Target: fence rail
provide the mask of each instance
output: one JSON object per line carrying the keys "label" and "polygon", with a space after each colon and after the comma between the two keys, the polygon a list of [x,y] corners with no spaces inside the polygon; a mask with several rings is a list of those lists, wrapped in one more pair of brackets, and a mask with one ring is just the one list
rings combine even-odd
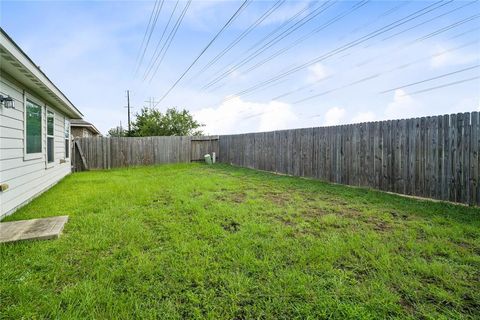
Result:
{"label": "fence rail", "polygon": [[478,112],[471,112],[440,116],[366,123],[348,125],[219,136],[219,159],[223,162],[251,168],[298,176],[310,177],[342,184],[370,187],[386,191],[463,203],[480,205],[479,157],[480,137],[480,120]]}

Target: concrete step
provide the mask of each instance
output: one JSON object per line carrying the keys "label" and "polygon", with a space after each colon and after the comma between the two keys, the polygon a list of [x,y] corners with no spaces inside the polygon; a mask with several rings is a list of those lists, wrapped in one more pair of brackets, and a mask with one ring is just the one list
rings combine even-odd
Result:
{"label": "concrete step", "polygon": [[58,216],[54,217],[6,222],[0,223],[0,243],[14,242],[28,240],[40,240],[55,239],[59,237],[63,229],[65,224],[68,220],[68,216]]}

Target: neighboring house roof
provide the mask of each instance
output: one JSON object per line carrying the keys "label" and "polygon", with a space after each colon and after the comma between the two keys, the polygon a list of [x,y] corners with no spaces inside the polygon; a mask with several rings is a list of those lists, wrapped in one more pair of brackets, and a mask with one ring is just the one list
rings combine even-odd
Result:
{"label": "neighboring house roof", "polygon": [[71,118],[81,118],[83,115],[73,104],[53,83],[45,74],[27,55],[8,35],[1,27],[0,30],[0,72],[8,74],[41,97],[50,105],[62,111]]}
{"label": "neighboring house roof", "polygon": [[89,129],[92,132],[99,135],[101,134],[99,130],[92,124],[82,119],[73,119],[70,121],[71,127],[81,127]]}

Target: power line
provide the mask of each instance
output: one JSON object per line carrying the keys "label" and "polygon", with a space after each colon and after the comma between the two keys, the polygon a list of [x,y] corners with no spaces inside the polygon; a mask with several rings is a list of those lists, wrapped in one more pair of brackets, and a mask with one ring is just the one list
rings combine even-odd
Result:
{"label": "power line", "polygon": [[[397,46],[397,48],[393,50],[397,52],[403,50],[418,42],[420,42],[442,33],[450,30],[451,29],[460,25],[468,22],[472,20],[470,16],[469,18],[461,20],[445,27],[437,30],[424,36],[420,37],[400,46]],[[382,54],[375,56],[364,61],[356,65],[358,66],[362,66],[367,64],[383,56],[383,54]],[[466,32],[461,33],[452,37],[447,40],[449,40],[460,37],[461,36],[465,34],[470,32],[475,31],[475,29],[471,29]]]}
{"label": "power line", "polygon": [[[420,42],[428,39],[450,30],[463,24],[471,21],[479,17],[479,15],[476,15],[456,22],[447,26],[430,33],[426,35],[415,39],[403,45],[398,47],[394,50],[398,51],[403,50],[418,42]],[[359,65],[364,65],[376,59],[383,55],[380,55],[373,58],[363,62],[363,63]],[[459,34],[454,37],[449,38],[449,40],[456,38],[465,34],[472,31],[473,30],[469,30],[469,31]]]}
{"label": "power line", "polygon": [[480,79],[480,76],[475,76],[477,77],[473,77],[445,84],[416,91],[412,92],[408,94],[409,96],[422,93],[433,91],[439,89],[456,85],[464,83],[478,79]]}
{"label": "power line", "polygon": [[[273,30],[242,53],[242,56],[246,54],[247,54],[267,40],[285,27],[287,26],[298,17],[308,10],[310,6],[305,6],[284,22]],[[214,74],[213,77],[223,76],[228,71],[222,72],[223,68],[220,71]],[[237,63],[238,59],[234,59],[231,63],[227,65],[227,67],[233,63]],[[206,89],[204,88],[202,87],[202,89]],[[227,68],[230,69],[232,68]]]}
{"label": "power line", "polygon": [[440,15],[436,16],[432,18],[410,27],[393,34],[385,38],[381,39],[381,41],[385,41],[390,39],[396,36],[411,30],[425,24],[440,18],[451,13],[478,2],[479,1],[472,1],[453,9],[446,12]]}
{"label": "power line", "polygon": [[[158,58],[160,58],[153,73],[150,78],[150,82],[152,81],[158,71],[169,48],[174,39],[190,5],[191,5],[192,0],[189,0],[186,5],[182,11],[165,42],[164,45],[158,55],[156,61],[155,59],[156,62]],[[155,63],[154,63],[151,70],[153,69]],[[147,77],[146,75],[145,78]]]}
{"label": "power line", "polygon": [[259,67],[265,63],[273,59],[303,42],[315,34],[323,30],[329,26],[342,19],[351,13],[357,10],[367,4],[370,0],[365,0],[355,4],[354,6],[336,16],[325,23],[314,29],[302,37],[299,38],[291,44],[279,50],[273,54],[261,61],[247,69],[243,74],[247,73]]}
{"label": "power line", "polygon": [[275,4],[271,7],[252,24],[233,41],[225,48],[218,54],[198,72],[192,79],[196,77],[206,71],[220,59],[229,51],[250,33],[267,18],[285,3],[285,0],[279,0],[274,3]]}
{"label": "power line", "polygon": [[347,50],[391,30],[408,22],[418,18],[451,2],[442,3],[442,0],[433,4],[429,5],[387,25],[382,27],[359,38],[319,56],[304,63],[286,72],[278,74],[273,77],[248,88],[237,93],[233,96],[238,96],[253,91],[255,91],[267,85],[284,77],[291,75],[314,64],[322,61]]}
{"label": "power line", "polygon": [[136,59],[136,64],[139,61],[143,46],[144,46],[148,31],[150,30],[150,26],[155,12],[156,12],[156,8],[157,6],[158,0],[157,0],[154,2],[154,6],[151,12],[147,26],[147,27],[144,33],[142,40]]}
{"label": "power line", "polygon": [[[401,65],[390,69],[361,79],[339,87],[329,90],[303,98],[292,103],[296,104],[300,103],[320,97],[335,91],[349,87],[379,77],[397,70],[402,69],[408,66],[420,61],[425,60],[425,58],[422,58],[410,63]],[[420,81],[414,84],[417,84],[433,80],[458,73],[466,71],[477,67],[479,66],[471,67],[446,74],[432,78]],[[413,83],[405,86],[381,92],[382,93],[393,91],[400,88],[407,87],[413,85]],[[433,55],[429,57],[437,56]]]}
{"label": "power line", "polygon": [[[151,69],[155,64],[157,60],[159,55],[158,52],[159,47],[162,42],[163,39],[172,19],[177,8],[179,3],[179,0],[177,0],[174,7],[164,28],[161,36],[158,41],[153,54],[147,66],[143,79],[145,80],[148,74],[149,72],[150,74]],[[160,52],[162,51],[165,46],[165,44],[164,44]]]}
{"label": "power line", "polygon": [[476,27],[472,28],[468,30],[455,35],[448,38],[447,40],[452,40],[462,36],[466,34],[474,32],[480,30],[480,27]]}
{"label": "power line", "polygon": [[230,18],[225,24],[212,39],[205,47],[195,59],[189,66],[167,91],[160,99],[161,102],[176,86],[201,57],[221,34],[234,20],[238,15],[241,12],[242,8],[246,6],[249,0],[245,0],[242,4]]}
{"label": "power line", "polygon": [[[436,90],[452,86],[457,85],[475,80],[480,79],[480,76],[477,76],[473,77],[456,81],[440,85],[420,90],[409,93],[406,93],[401,96],[411,96],[417,94],[419,94]],[[250,115],[241,119],[242,120],[246,120],[250,118],[252,118],[263,115],[264,114],[268,112],[260,112],[260,113],[252,115]]]}
{"label": "power line", "polygon": [[444,32],[454,28],[458,26],[476,19],[480,17],[480,14],[475,14],[477,15],[474,15],[459,21],[443,28],[427,35],[423,37],[416,40],[417,41],[422,41],[432,37],[436,35]]}
{"label": "power line", "polygon": [[345,85],[332,89],[325,91],[321,93],[310,96],[293,102],[293,104],[296,104],[304,102],[336,91],[367,81],[371,80],[380,76],[381,74],[382,73],[377,73],[360,79]]}
{"label": "power line", "polygon": [[[288,29],[283,32],[271,41],[267,43],[259,49],[252,54],[248,56],[229,70],[213,80],[208,83],[201,88],[203,89],[207,89],[224,79],[231,74],[243,66],[247,64],[267,50],[285,38],[305,24],[326,10],[334,4],[328,5],[328,1],[323,4],[327,7],[320,7],[315,10],[322,9],[321,11],[316,13],[314,12],[310,13],[311,17],[307,16]],[[252,70],[265,63],[270,61],[275,57],[287,51],[297,45],[302,41],[297,41],[292,44],[279,50],[274,54],[266,58],[242,73],[243,74],[247,73]],[[289,30],[293,27],[296,27],[292,30]],[[307,21],[303,20],[308,17]],[[302,23],[299,25],[297,24]]]}
{"label": "power line", "polygon": [[251,54],[242,60],[234,66],[212,81],[211,81],[201,88],[206,89],[218,82],[229,75],[261,54],[277,43],[279,42],[312,20],[333,5],[330,1],[327,1],[297,22],[268,42]]}
{"label": "power line", "polygon": [[281,98],[285,97],[294,93],[297,92],[301,91],[305,89],[313,86],[317,84],[332,78],[333,76],[334,75],[330,75],[314,82],[295,89],[272,98],[272,100],[277,100]]}
{"label": "power line", "polygon": [[160,59],[155,70],[150,79],[150,83],[152,81],[160,67],[169,49],[182,22],[190,5],[192,1],[193,0],[188,0],[187,4],[182,12],[180,17],[177,23],[174,27],[173,33],[167,40],[165,49],[161,55]]}
{"label": "power line", "polygon": [[[364,1],[357,3],[352,7],[336,16],[325,23],[316,28],[307,34],[288,45],[279,50],[247,69],[241,74],[245,74],[251,71],[255,70],[266,63],[271,61],[275,58],[298,45],[312,36],[331,25],[338,21],[342,19],[349,14],[357,10],[366,4],[369,1]],[[246,61],[245,64],[247,63],[259,55],[262,52],[260,52]],[[223,79],[218,79],[212,84],[216,83]],[[268,46],[265,50],[270,47],[272,46]]]}
{"label": "power line", "polygon": [[157,6],[157,10],[153,21],[151,27],[145,46],[139,62],[137,68],[135,72],[135,76],[137,74],[139,70],[144,58],[150,42],[151,37],[155,28],[160,12],[163,6],[164,1],[162,0],[159,6]]}
{"label": "power line", "polygon": [[[399,66],[383,72],[368,76],[353,82],[346,85],[341,86],[341,87],[329,90],[316,95],[314,96],[319,96],[327,94],[338,90],[344,88],[363,82],[367,81],[393,71],[397,69],[401,69],[419,62],[432,57],[436,56],[468,46],[479,42],[474,41],[469,43],[465,44],[459,46],[431,56],[415,60],[412,62],[405,64]],[[261,113],[247,117],[249,118],[255,117],[264,114],[264,111]],[[232,98],[229,98],[224,100],[226,101],[230,100]],[[293,103],[298,103],[302,101],[297,101]],[[293,91],[298,91],[297,89]]]}
{"label": "power line", "polygon": [[480,65],[475,65],[469,67],[458,70],[440,75],[430,78],[411,83],[394,88],[386,90],[380,92],[380,94],[382,94],[394,91],[423,83],[435,80],[453,75],[474,69],[480,67]]}
{"label": "power line", "polygon": [[[393,7],[388,9],[377,16],[377,18],[357,28],[350,32],[350,34],[355,33],[364,28],[374,23],[380,19],[393,13],[397,11],[402,8],[409,3],[409,1],[405,1]],[[303,90],[310,87],[317,85],[319,83],[332,78],[333,74],[328,76],[314,82],[300,87],[272,98],[272,100],[277,100],[284,97]],[[351,54],[352,53],[348,53],[347,55]]]}
{"label": "power line", "polygon": [[[409,67],[420,62],[434,58],[445,54],[451,52],[464,48],[471,45],[478,44],[478,41],[472,41],[467,43],[454,47],[432,55],[425,56],[419,59],[414,60],[407,63],[402,64],[398,66],[387,70],[381,73],[381,76],[391,72]],[[277,96],[270,100],[277,100],[284,97],[303,90],[309,87],[311,87],[319,83],[331,78],[335,76],[336,74],[327,77],[314,82],[315,83],[308,84],[296,89],[292,90],[288,92]],[[332,90],[327,93],[335,91],[336,90]],[[358,66],[354,67],[358,69]],[[339,89],[341,88],[336,88]]]}
{"label": "power line", "polygon": [[[427,36],[420,37],[413,42],[424,41],[424,40],[437,35],[469,21],[476,19],[476,14],[466,19],[461,20],[448,26],[428,34]],[[479,42],[472,41],[472,42],[458,46],[458,47],[443,51],[443,52],[427,57],[415,60],[409,63],[401,65],[388,71],[387,72],[390,72],[396,69],[401,69],[409,66],[413,64],[435,56],[438,56],[454,50],[457,50],[466,46],[478,43]],[[480,77],[475,77],[466,79],[449,83],[413,92],[412,94],[417,94],[434,90],[446,87],[455,85],[474,80],[480,78]],[[370,80],[386,73],[386,72],[382,72],[361,79],[348,84],[341,87],[326,91],[316,96],[325,94],[362,82]],[[421,83],[432,80],[445,77],[449,75],[454,74],[476,68],[480,66],[474,66],[439,76],[429,79],[422,80],[413,84]],[[457,38],[463,35],[474,31],[479,28],[472,29],[457,35],[452,38]],[[299,91],[303,88],[311,85],[307,85],[297,90],[294,90],[281,96],[287,95],[295,91]],[[254,117],[259,115],[248,116],[250,117]],[[447,13],[455,11],[456,10],[452,10]],[[301,101],[297,101],[296,103]],[[264,113],[258,114],[260,115]],[[431,21],[432,19],[428,20]]]}
{"label": "power line", "polygon": [[307,5],[293,15],[279,26],[273,30],[245,51],[244,53],[247,53],[256,48],[260,45],[285,27],[289,25],[289,24],[300,16],[310,8],[311,7]]}
{"label": "power line", "polygon": [[[400,3],[393,7],[388,9],[387,10],[383,12],[374,19],[369,21],[361,26],[358,27],[353,30],[348,35],[352,35],[365,28],[375,23],[379,20],[386,17],[399,10],[410,3],[412,1],[401,1]],[[338,39],[342,40],[347,36],[345,35],[341,37]]]}
{"label": "power line", "polygon": [[[452,48],[448,49],[432,55],[425,56],[421,58],[400,65],[396,67],[390,69],[383,72],[382,75],[398,70],[406,68],[423,61],[431,59],[445,54],[451,52],[479,43],[476,41],[471,41]],[[276,100],[300,91],[309,87],[311,87],[327,79],[327,78],[331,78],[336,75],[332,75],[327,77],[310,84],[305,85],[301,87],[290,91],[272,98],[272,100]],[[359,65],[357,64],[354,68],[358,68],[365,64]],[[395,58],[390,61],[395,61]]]}
{"label": "power line", "polygon": [[[425,14],[441,7],[446,4],[440,4],[441,3],[441,1],[438,2],[416,11],[390,24],[368,34],[358,39],[351,42],[358,42],[359,39],[366,39],[358,43],[359,44],[371,38],[373,33],[374,37],[383,33],[401,25],[407,22],[417,18]],[[270,87],[272,83],[279,80],[287,75],[293,73],[292,70],[299,71],[299,67],[304,68],[308,66],[314,64],[310,62],[317,60],[316,59],[308,61],[310,64],[305,63],[300,66],[295,67],[290,70],[286,72],[281,72],[282,77],[279,77],[272,82],[270,78],[270,83],[267,83],[269,80],[262,82],[263,86],[267,85]],[[386,73],[386,72],[376,74],[366,77],[343,86],[342,87],[330,90],[328,92],[324,92],[321,94],[326,94],[348,86],[350,86],[375,78]],[[397,69],[401,69],[427,58],[422,58],[410,63],[399,66],[388,71],[387,72]],[[475,43],[469,43],[447,51],[439,54],[441,54],[461,48]],[[235,95],[225,98],[224,102],[232,99],[236,97]],[[331,51],[327,54],[334,52],[339,49],[338,48]],[[384,30],[388,27],[392,27],[389,30]],[[441,5],[435,7],[437,4]],[[241,94],[244,95],[249,92]],[[295,91],[300,91],[298,90],[292,90]],[[319,57],[324,57],[324,55]],[[364,38],[368,37],[367,39]]]}

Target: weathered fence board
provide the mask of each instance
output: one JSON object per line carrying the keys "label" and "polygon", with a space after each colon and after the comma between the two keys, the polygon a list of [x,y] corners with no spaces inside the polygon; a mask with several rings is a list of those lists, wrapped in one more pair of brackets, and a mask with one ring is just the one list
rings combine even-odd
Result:
{"label": "weathered fence board", "polygon": [[108,138],[102,137],[86,138],[82,138],[75,140],[73,167],[75,171],[94,169],[108,169],[118,167],[122,167],[146,165],[185,162],[196,161],[202,159],[206,153],[219,152],[218,140],[218,136],[200,137],[172,136],[166,137],[122,137]]}
{"label": "weathered fence board", "polygon": [[480,118],[478,112],[439,116],[365,123],[328,127],[286,130],[270,132],[219,136],[219,149],[221,162],[257,169],[298,176],[312,177],[337,183],[370,187],[382,190],[443,200],[480,205]]}

